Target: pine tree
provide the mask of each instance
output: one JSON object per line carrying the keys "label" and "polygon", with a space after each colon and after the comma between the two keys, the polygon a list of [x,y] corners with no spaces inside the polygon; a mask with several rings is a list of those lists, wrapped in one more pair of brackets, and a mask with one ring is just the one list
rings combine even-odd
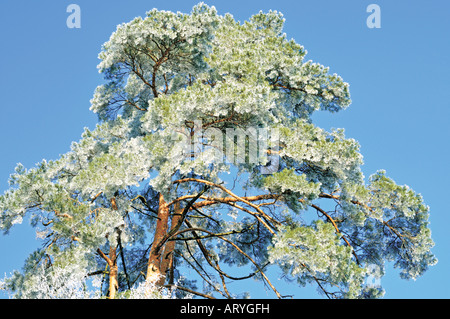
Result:
{"label": "pine tree", "polygon": [[366,283],[374,266],[381,277],[386,261],[394,262],[404,278],[416,278],[437,262],[430,250],[433,244],[428,223],[429,210],[421,196],[406,186],[399,186],[381,170],[366,180],[360,168],[363,162],[357,141],[345,137],[343,130],[326,131],[312,124],[311,115],[317,111],[339,112],[351,105],[349,85],[322,65],[305,60],[306,50],[283,33],[284,18],[279,12],[258,13],[242,24],[229,14],[219,15],[214,8],[201,3],[188,14],[151,10],[146,16],[118,26],[101,51],[99,69],[106,81],[95,90],[90,109],[98,115],[99,123],[94,130],[85,129],[80,141],[72,144],[71,151],[52,161],[43,161],[30,170],[18,165],[10,180],[11,188],[0,197],[0,228],[6,233],[27,215],[43,241],[42,246],[26,260],[24,268],[2,283],[19,298],[123,298],[200,296],[208,298],[245,296],[245,292],[228,290],[227,282],[252,278],[260,281],[280,299],[289,291],[281,293],[266,273],[269,267],[279,267],[286,278],[301,285],[314,284],[324,296],[331,298],[365,298],[383,296],[383,288]]}

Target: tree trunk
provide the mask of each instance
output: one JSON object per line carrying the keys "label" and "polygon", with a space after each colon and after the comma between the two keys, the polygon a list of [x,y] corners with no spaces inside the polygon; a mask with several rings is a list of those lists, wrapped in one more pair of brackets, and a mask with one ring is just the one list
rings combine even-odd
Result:
{"label": "tree trunk", "polygon": [[[163,285],[166,278],[169,276],[170,283],[173,284],[173,252],[175,248],[175,241],[168,241],[165,246],[163,256],[162,254],[161,269],[161,274],[164,275],[157,283],[159,285]],[[183,211],[180,207],[179,202],[176,202],[174,208],[174,213],[171,219],[171,230],[178,226],[177,225],[182,215],[182,211]]]}
{"label": "tree trunk", "polygon": [[110,269],[109,274],[109,299],[115,299],[116,292],[118,291],[118,268],[117,261],[116,248],[110,247],[109,257],[110,261],[109,265]]}
{"label": "tree trunk", "polygon": [[161,270],[161,263],[162,247],[159,247],[160,242],[164,237],[167,231],[168,226],[169,214],[169,208],[162,194],[159,194],[159,198],[158,219],[156,223],[156,228],[154,238],[150,252],[148,264],[147,275],[146,281],[160,284],[161,280],[161,276],[164,275]]}
{"label": "tree trunk", "polygon": [[[116,294],[119,286],[118,281],[118,275],[117,254],[117,247],[111,246],[111,240],[110,242],[109,256],[105,255],[99,247],[97,250],[98,254],[107,262],[109,269],[109,291],[108,295],[109,299],[115,299]],[[114,210],[118,210],[115,197],[111,198],[111,208]],[[116,235],[120,237],[120,232]],[[110,236],[108,235],[105,237],[107,238]]]}
{"label": "tree trunk", "polygon": [[155,234],[150,253],[147,272],[147,282],[156,284],[157,285],[163,285],[165,281],[165,276],[168,269],[173,266],[173,251],[175,247],[175,241],[168,241],[172,235],[174,235],[181,226],[187,212],[195,201],[208,189],[207,185],[202,191],[193,198],[184,209],[180,209],[178,201],[175,207],[172,219],[171,228],[168,233],[169,207],[161,193],[159,196],[159,200],[158,217]]}
{"label": "tree trunk", "polygon": [[[117,291],[118,291],[118,271],[117,260],[116,249],[118,248],[110,246],[109,259],[110,259],[109,268],[110,266],[109,281],[109,297],[110,299],[114,299]],[[115,197],[112,197],[111,202],[111,206],[113,210],[118,210]],[[120,236],[119,233],[118,236]]]}
{"label": "tree trunk", "polygon": [[111,246],[109,252],[109,256],[106,256],[100,248],[97,249],[98,254],[107,262],[109,269],[109,287],[108,298],[110,299],[114,299],[116,294],[118,290],[118,273],[117,258],[116,249]]}

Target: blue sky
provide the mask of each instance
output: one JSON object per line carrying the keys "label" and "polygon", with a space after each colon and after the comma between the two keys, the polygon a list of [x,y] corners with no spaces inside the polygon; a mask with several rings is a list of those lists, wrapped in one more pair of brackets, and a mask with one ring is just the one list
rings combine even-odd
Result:
{"label": "blue sky", "polygon": [[[285,33],[306,48],[308,54],[306,58],[330,67],[330,72],[340,74],[350,86],[353,103],[347,110],[337,114],[319,113],[313,117],[319,126],[326,128],[345,128],[347,137],[352,137],[360,142],[365,164],[362,169],[367,177],[381,168],[399,184],[407,184],[422,195],[431,209],[430,225],[436,246],[433,250],[440,262],[416,281],[399,280],[398,272],[390,267],[381,282],[386,291],[385,298],[450,298],[450,249],[448,199],[450,140],[450,83],[448,79],[450,68],[450,2],[445,0],[423,1],[404,0],[388,1],[383,0],[255,1],[204,1],[216,7],[221,15],[229,11],[238,20],[243,21],[259,11],[278,10],[286,17]],[[97,118],[89,109],[89,103],[95,88],[102,80],[96,69],[100,48],[120,23],[127,22],[153,8],[175,11],[188,12],[198,1],[160,1],[140,0],[126,1],[86,0],[58,1],[50,0],[30,1],[0,1],[0,34],[2,43],[0,53],[0,193],[8,188],[7,180],[19,161],[29,168],[43,159],[55,159],[70,149],[71,142],[79,140],[84,127],[94,128]],[[7,236],[0,236],[0,278],[21,267],[24,260],[37,244],[34,231],[24,222]],[[72,2],[81,7],[81,29],[70,29],[66,27],[67,7]],[[366,7],[373,2],[381,7],[381,29],[368,29]],[[302,289],[295,293],[296,297],[317,297],[313,289]],[[281,293],[290,294],[285,286]]]}

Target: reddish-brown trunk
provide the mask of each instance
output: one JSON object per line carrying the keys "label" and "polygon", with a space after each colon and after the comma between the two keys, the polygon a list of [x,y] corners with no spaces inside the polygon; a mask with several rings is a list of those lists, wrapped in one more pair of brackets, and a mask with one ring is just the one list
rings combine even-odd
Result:
{"label": "reddish-brown trunk", "polygon": [[109,267],[109,282],[108,295],[109,299],[114,299],[116,294],[118,290],[118,272],[117,259],[116,248],[110,247],[109,256],[105,255],[101,250],[99,247],[97,250],[98,254],[106,261]]}
{"label": "reddish-brown trunk", "polygon": [[118,291],[118,268],[117,261],[116,248],[110,248],[109,257],[110,261],[109,266],[110,269],[109,274],[109,298],[111,299],[115,299],[116,292]]}
{"label": "reddish-brown trunk", "polygon": [[[168,241],[164,248],[164,252],[162,256],[161,267],[161,274],[165,276],[159,280],[158,285],[163,285],[165,280],[170,273],[173,273],[173,252],[175,248],[175,241]],[[174,213],[171,219],[171,230],[176,227],[182,215],[182,211],[180,208],[179,202],[176,202],[174,208]],[[172,281],[172,277],[174,276],[170,276],[170,281]]]}
{"label": "reddish-brown trunk", "polygon": [[[110,299],[114,299],[118,290],[119,285],[118,284],[118,271],[117,258],[117,254],[116,250],[117,248],[110,245],[109,256],[105,255],[99,247],[97,250],[98,254],[106,261],[109,267],[109,292],[108,294]],[[114,210],[118,210],[115,197],[111,198],[111,208]],[[108,238],[110,235],[105,236]],[[95,196],[98,197],[99,195]]]}
{"label": "reddish-brown trunk", "polygon": [[147,272],[147,281],[152,282],[160,281],[160,276],[164,274],[161,271],[161,263],[162,247],[159,246],[159,244],[164,237],[167,231],[168,226],[169,214],[169,208],[162,194],[159,194],[159,198],[158,219],[156,223],[156,228],[154,238],[150,252],[148,265]]}

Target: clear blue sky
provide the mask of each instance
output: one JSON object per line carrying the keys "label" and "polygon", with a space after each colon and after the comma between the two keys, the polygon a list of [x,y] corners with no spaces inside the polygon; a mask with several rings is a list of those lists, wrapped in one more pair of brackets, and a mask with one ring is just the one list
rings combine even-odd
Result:
{"label": "clear blue sky", "polygon": [[[307,58],[328,66],[350,84],[353,103],[346,111],[334,115],[320,114],[314,117],[318,125],[328,129],[332,127],[344,127],[348,136],[360,141],[365,161],[363,171],[367,177],[379,169],[384,169],[398,184],[407,184],[422,195],[431,209],[431,230],[436,245],[433,250],[440,262],[416,281],[399,280],[398,272],[389,267],[381,282],[387,292],[385,298],[449,298],[450,276],[450,213],[448,209],[448,197],[450,141],[450,1],[444,0],[390,0],[248,1],[204,1],[216,7],[221,15],[229,11],[237,19],[243,21],[259,11],[278,10],[286,17],[285,32],[308,50]],[[29,167],[44,159],[55,159],[70,149],[71,141],[78,141],[85,126],[93,128],[97,117],[89,111],[89,101],[101,78],[96,69],[100,48],[120,23],[127,22],[153,8],[175,11],[188,12],[197,1],[172,1],[50,0],[30,1],[0,1],[0,33],[1,39],[0,62],[0,193],[8,188],[7,180],[18,161]],[[37,245],[34,232],[25,222],[6,236],[0,236],[0,278],[21,267],[25,258]],[[70,29],[66,27],[67,7],[71,2],[81,6],[81,29]],[[366,24],[367,15],[366,8],[373,2],[381,7],[381,29],[369,29]],[[294,292],[296,297],[318,297],[311,288]],[[285,288],[279,290],[284,294],[290,294]]]}

